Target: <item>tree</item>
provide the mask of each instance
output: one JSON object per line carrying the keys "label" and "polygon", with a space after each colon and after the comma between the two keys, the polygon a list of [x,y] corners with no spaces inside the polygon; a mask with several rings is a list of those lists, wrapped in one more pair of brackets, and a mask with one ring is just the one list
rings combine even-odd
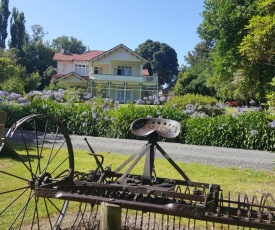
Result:
{"label": "tree", "polygon": [[30,74],[25,81],[25,86],[24,88],[27,93],[31,91],[31,90],[35,90],[38,89],[38,88],[41,83],[41,79],[42,79],[38,72],[36,72],[31,74]]}
{"label": "tree", "polygon": [[19,71],[17,67],[9,58],[5,57],[0,57],[0,83],[2,83],[7,79],[11,77],[19,77]]}
{"label": "tree", "polygon": [[43,76],[43,72],[50,66],[54,66],[56,64],[55,63],[52,59],[54,53],[49,44],[43,42],[42,40],[38,40],[38,42],[31,40],[30,42],[24,45],[23,50],[23,55],[20,60],[20,64],[21,64],[26,67],[28,74],[30,74],[38,71],[40,76]]}
{"label": "tree", "polygon": [[209,80],[212,75],[212,71],[211,64],[212,60],[211,55],[212,50],[209,47],[205,42],[199,42],[195,47],[194,51],[188,53],[184,58],[186,62],[189,66],[184,69],[178,75],[177,81],[174,90],[176,95],[183,95],[188,93],[206,95],[211,96],[215,96],[215,91],[213,85],[208,85]]}
{"label": "tree", "polygon": [[43,30],[45,29],[41,26],[42,25],[36,24],[31,26],[32,34],[32,39],[36,44],[39,40],[43,40],[43,39],[45,36],[46,35],[49,33]]}
{"label": "tree", "polygon": [[10,23],[10,31],[11,39],[9,45],[10,48],[15,48],[19,50],[20,52],[23,48],[26,31],[25,33],[25,17],[23,12],[21,12],[19,13],[17,9],[14,7],[12,10],[12,17]]}
{"label": "tree", "polygon": [[38,89],[42,88],[42,87],[44,88],[45,86],[49,86],[51,82],[52,77],[55,73],[56,75],[56,68],[52,67],[54,66],[49,66],[43,73],[42,79],[41,81],[41,85]]}
{"label": "tree", "polygon": [[0,7],[0,48],[4,48],[3,49],[7,46],[5,46],[5,41],[7,37],[8,33],[7,34],[8,19],[10,15],[10,12],[8,8],[9,2],[9,0],[1,0]]}
{"label": "tree", "polygon": [[257,7],[259,12],[259,14],[252,17],[248,24],[245,28],[247,29],[248,33],[243,39],[239,47],[240,53],[246,56],[250,60],[248,61],[275,65],[275,0],[262,0],[257,3]]}
{"label": "tree", "polygon": [[[54,52],[51,47],[51,46],[48,42],[44,42],[43,39],[46,34],[44,31],[43,27],[39,25],[35,25],[31,27],[33,32],[34,33],[30,35],[26,34],[26,39],[29,41],[24,43],[23,49],[21,53],[22,53],[22,55],[19,61],[21,65],[25,66],[28,74],[29,75],[36,74],[34,73],[38,72],[39,76],[43,76],[44,72],[50,67],[54,68],[55,63],[52,59]],[[45,85],[49,85],[49,81],[44,79],[40,77],[40,81],[39,88],[37,88],[41,90],[44,89]]]}
{"label": "tree", "polygon": [[4,81],[3,85],[2,83],[2,88],[5,92],[6,91],[10,93],[14,92],[15,93],[22,94],[24,91],[24,82],[21,78],[17,77],[11,77]]}
{"label": "tree", "polygon": [[255,0],[240,0],[236,1],[228,0],[205,0],[204,4],[205,8],[202,14],[203,16],[203,21],[199,27],[198,32],[201,38],[206,41],[206,43],[213,47],[215,52],[215,56],[213,62],[216,74],[228,78],[233,77],[234,72],[242,65],[243,56],[239,53],[238,47],[247,31],[244,29],[250,19],[255,13]]}
{"label": "tree", "polygon": [[159,85],[161,86],[167,84],[168,86],[172,86],[175,84],[178,72],[178,66],[177,54],[173,48],[164,43],[156,42],[150,40],[146,40],[145,42],[139,45],[135,52],[147,60],[149,62],[143,67],[148,69],[150,75],[157,74],[159,79]]}
{"label": "tree", "polygon": [[[213,69],[212,83],[217,91],[217,95],[222,95],[224,99],[229,98],[235,95],[241,95],[246,98],[247,92],[243,86],[256,90],[248,94],[255,96],[262,103],[265,99],[265,92],[268,88],[268,83],[273,75],[274,71],[273,69],[266,66],[266,65],[249,61],[247,57],[240,53],[240,45],[249,32],[246,27],[254,16],[259,15],[259,11],[257,9],[257,0],[237,0],[239,1],[223,0],[205,0],[205,9],[202,15],[204,19],[198,30],[200,37],[206,41],[209,47],[213,47],[213,51],[212,55],[213,59],[212,65]],[[236,77],[238,72],[242,72],[241,80],[236,83]],[[273,2],[273,0],[268,0],[269,2]],[[251,86],[247,86],[250,82]]]}
{"label": "tree", "polygon": [[51,47],[56,51],[54,52],[59,52],[63,47],[65,54],[79,54],[83,53],[87,51],[87,47],[84,45],[83,45],[82,41],[81,41],[74,37],[63,36],[55,39],[53,39]]}

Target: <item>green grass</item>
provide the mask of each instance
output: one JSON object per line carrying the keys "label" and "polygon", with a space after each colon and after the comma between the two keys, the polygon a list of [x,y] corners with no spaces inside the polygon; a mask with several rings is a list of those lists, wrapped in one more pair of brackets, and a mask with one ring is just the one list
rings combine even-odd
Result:
{"label": "green grass", "polygon": [[[180,167],[192,181],[212,184],[220,184],[225,196],[228,191],[231,191],[231,196],[236,196],[239,192],[242,194],[255,195],[259,196],[263,193],[268,193],[275,194],[275,172],[270,172],[247,170],[243,170],[236,168],[220,168],[208,165],[203,165],[194,163],[188,164],[181,162],[177,162]],[[5,157],[0,158],[0,170],[19,175],[25,178],[30,178],[22,163],[13,158]],[[90,169],[95,169],[96,165],[94,158],[85,151],[74,151],[75,166],[75,170],[88,173]],[[156,159],[155,164],[156,172],[158,177],[164,177],[174,179],[181,179],[177,172],[172,167],[169,162],[163,159]],[[111,165],[112,169],[114,170],[130,156],[110,153],[97,153],[103,155],[104,159],[104,167]],[[26,182],[15,178],[6,177],[1,174],[0,185],[0,192],[9,188],[11,189],[20,186],[26,186]],[[14,217],[15,214],[24,203],[20,200],[10,212],[5,216],[0,216],[0,223],[10,222]],[[143,174],[144,159],[142,159],[133,170],[131,173],[136,174]],[[0,197],[1,206],[4,207],[10,200],[9,194],[2,194]],[[42,216],[46,216],[46,211],[40,208],[39,211]],[[54,216],[55,210],[52,206],[49,211]],[[58,163],[61,159],[57,158],[55,162],[52,163],[53,166]],[[63,149],[60,154],[60,156],[68,154]],[[26,157],[25,153],[16,146],[19,149],[18,152]],[[32,163],[36,164],[37,160],[34,156],[32,159]],[[49,149],[43,153],[46,160],[46,154],[49,154]],[[30,222],[33,216],[29,212],[28,217]],[[58,201],[58,205],[62,205],[62,201]]]}

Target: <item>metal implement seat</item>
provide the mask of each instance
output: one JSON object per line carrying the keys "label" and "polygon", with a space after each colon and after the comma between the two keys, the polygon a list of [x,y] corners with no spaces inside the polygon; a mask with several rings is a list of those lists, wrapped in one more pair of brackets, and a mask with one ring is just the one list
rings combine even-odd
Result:
{"label": "metal implement seat", "polygon": [[146,136],[154,132],[155,132],[159,135],[165,138],[173,138],[177,136],[181,131],[181,125],[179,122],[172,120],[168,119],[156,118],[141,118],[143,119],[138,119],[132,122],[131,126],[130,127],[132,133],[137,136]]}

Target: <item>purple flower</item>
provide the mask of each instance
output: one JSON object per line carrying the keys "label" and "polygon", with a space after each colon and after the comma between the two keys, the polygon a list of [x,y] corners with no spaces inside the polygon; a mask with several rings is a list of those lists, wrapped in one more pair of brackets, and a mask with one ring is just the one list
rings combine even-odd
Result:
{"label": "purple flower", "polygon": [[275,128],[275,120],[273,120],[273,121],[269,123],[269,125],[271,128]]}
{"label": "purple flower", "polygon": [[82,125],[85,129],[87,126],[87,122],[83,122]]}
{"label": "purple flower", "polygon": [[18,98],[18,103],[23,104],[27,104],[30,102],[28,100],[22,97]]}
{"label": "purple flower", "polygon": [[251,135],[254,136],[258,134],[258,131],[254,129],[253,128],[250,132]]}
{"label": "purple flower", "polygon": [[165,102],[166,100],[166,99],[163,95],[162,98],[161,96],[159,100],[162,102]]}
{"label": "purple flower", "polygon": [[136,99],[136,104],[144,104],[145,103],[142,99],[138,99],[137,101]]}

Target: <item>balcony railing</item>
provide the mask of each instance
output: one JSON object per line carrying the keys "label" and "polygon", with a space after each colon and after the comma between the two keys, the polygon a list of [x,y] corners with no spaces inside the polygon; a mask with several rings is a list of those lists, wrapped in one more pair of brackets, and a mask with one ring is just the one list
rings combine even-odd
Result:
{"label": "balcony railing", "polygon": [[158,83],[158,77],[156,76],[126,76],[122,75],[106,74],[91,74],[90,77],[94,79],[101,80],[112,81],[116,80],[121,81],[133,82],[148,83],[152,82],[153,83]]}

